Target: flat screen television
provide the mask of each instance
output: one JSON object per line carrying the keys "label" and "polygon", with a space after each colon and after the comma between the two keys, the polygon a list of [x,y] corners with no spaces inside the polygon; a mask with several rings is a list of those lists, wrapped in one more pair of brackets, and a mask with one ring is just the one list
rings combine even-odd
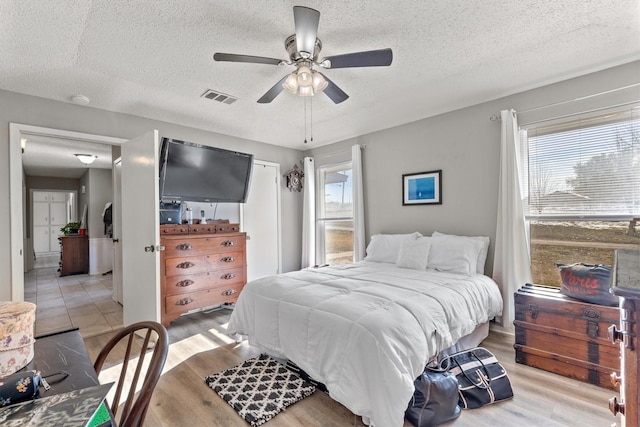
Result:
{"label": "flat screen television", "polygon": [[163,137],[160,154],[160,196],[162,201],[178,201],[242,203],[246,202],[250,185],[253,162],[253,155]]}

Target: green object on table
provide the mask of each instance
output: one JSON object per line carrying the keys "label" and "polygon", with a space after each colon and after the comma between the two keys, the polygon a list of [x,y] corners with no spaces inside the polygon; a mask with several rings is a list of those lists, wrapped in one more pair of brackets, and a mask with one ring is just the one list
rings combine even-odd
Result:
{"label": "green object on table", "polygon": [[91,419],[87,425],[87,427],[94,427],[111,426],[111,419],[110,414],[107,408],[105,401],[103,401],[96,412]]}

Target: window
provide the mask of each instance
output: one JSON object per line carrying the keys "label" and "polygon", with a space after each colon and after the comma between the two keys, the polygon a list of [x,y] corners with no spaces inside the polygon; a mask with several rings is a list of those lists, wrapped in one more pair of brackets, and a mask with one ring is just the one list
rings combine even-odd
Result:
{"label": "window", "polygon": [[352,192],[352,170],[351,162],[321,167],[318,171],[317,228],[317,254],[318,262],[322,264],[345,264],[353,262],[353,215]]}
{"label": "window", "polygon": [[640,233],[636,232],[634,218],[640,218],[640,108],[627,108],[623,111],[601,111],[596,114],[540,123],[520,128],[524,212],[529,223],[532,275],[535,283],[560,286],[561,280],[557,264],[583,263],[613,265],[614,250],[620,248],[640,248]]}

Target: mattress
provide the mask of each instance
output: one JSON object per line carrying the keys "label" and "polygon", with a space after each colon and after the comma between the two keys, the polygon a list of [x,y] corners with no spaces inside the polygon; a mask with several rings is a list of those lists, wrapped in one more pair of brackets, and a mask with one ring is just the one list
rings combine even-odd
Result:
{"label": "mattress", "polygon": [[354,264],[309,269],[261,278],[247,284],[240,295],[228,325],[228,333],[248,336],[249,343],[275,356],[289,359],[318,381],[326,385],[331,396],[371,425],[378,427],[403,426],[405,410],[414,390],[413,382],[433,356],[449,348],[502,311],[502,300],[497,284],[487,276],[476,274],[468,275],[398,268],[393,264],[362,261]]}

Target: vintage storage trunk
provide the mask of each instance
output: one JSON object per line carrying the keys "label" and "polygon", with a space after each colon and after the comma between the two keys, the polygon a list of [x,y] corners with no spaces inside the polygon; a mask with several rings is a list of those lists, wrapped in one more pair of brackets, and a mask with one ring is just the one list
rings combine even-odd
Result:
{"label": "vintage storage trunk", "polygon": [[611,373],[620,374],[620,347],[608,339],[607,330],[610,325],[618,323],[620,317],[619,308],[592,304],[576,300],[565,296],[556,288],[527,284],[515,293],[515,340],[516,362],[524,364],[606,388],[615,389],[611,379]]}

